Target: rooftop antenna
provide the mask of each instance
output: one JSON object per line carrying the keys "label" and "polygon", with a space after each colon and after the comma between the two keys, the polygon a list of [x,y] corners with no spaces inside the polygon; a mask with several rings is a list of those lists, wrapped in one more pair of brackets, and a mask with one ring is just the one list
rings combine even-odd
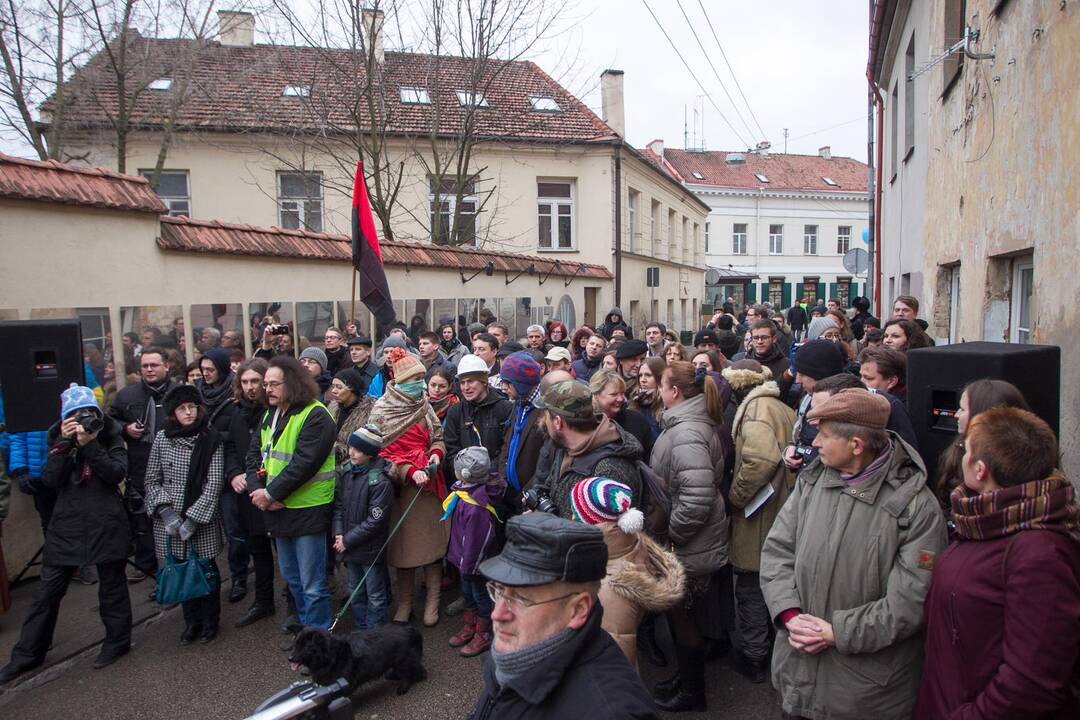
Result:
{"label": "rooftop antenna", "polygon": [[684,103],[684,149],[690,150],[688,149],[690,148],[689,141],[688,118],[687,107]]}
{"label": "rooftop antenna", "polygon": [[701,105],[701,135],[700,148],[703,152],[707,150],[707,145],[705,137],[705,118],[704,120],[705,110],[704,95],[699,95],[699,101]]}
{"label": "rooftop antenna", "polygon": [[784,127],[783,131],[784,143],[784,154],[787,154],[788,150],[788,146],[787,144],[789,133],[789,129]]}

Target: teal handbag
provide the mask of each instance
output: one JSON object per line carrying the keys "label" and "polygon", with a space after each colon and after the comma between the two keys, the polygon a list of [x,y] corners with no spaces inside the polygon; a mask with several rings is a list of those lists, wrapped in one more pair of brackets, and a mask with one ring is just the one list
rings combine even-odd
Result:
{"label": "teal handbag", "polygon": [[156,578],[156,600],[159,605],[171,605],[207,596],[217,581],[216,571],[209,559],[198,558],[193,540],[188,541],[187,560],[179,563],[171,552],[171,536],[167,541],[164,566],[158,572]]}

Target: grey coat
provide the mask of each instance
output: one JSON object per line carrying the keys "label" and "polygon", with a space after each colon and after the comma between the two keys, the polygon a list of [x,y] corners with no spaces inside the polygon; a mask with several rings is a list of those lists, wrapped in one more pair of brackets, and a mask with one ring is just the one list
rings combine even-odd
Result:
{"label": "grey coat", "polygon": [[946,545],[945,519],[933,494],[926,486],[925,468],[917,453],[892,432],[893,451],[888,463],[857,485],[848,487],[839,474],[816,459],[800,473],[793,492],[781,509],[762,548],[760,577],[763,594],[773,619],[793,607],[832,623],[836,644],[817,655],[798,653],[790,645],[786,629],[778,627],[772,663],[773,683],[780,693],[784,712],[808,718],[871,718],[887,720],[911,717],[919,685],[923,652],[923,605],[929,586],[934,558]]}
{"label": "grey coat", "polygon": [[668,533],[676,554],[685,567],[688,576],[704,576],[717,571],[728,563],[729,522],[720,488],[723,475],[723,450],[718,434],[721,429],[706,412],[703,393],[665,411],[661,423],[663,429],[653,448],[650,465],[654,472],[667,483],[671,512]]}
{"label": "grey coat", "polygon": [[[214,558],[222,551],[223,541],[219,503],[224,481],[224,445],[219,445],[213,453],[202,493],[185,514],[181,514],[188,470],[196,437],[166,438],[164,431],[159,431],[154,440],[148,460],[145,481],[147,511],[153,519],[155,550],[159,561],[164,561],[168,537],[163,523],[158,516],[158,509],[169,504],[183,518],[190,518],[198,525],[193,539],[199,558]],[[171,539],[172,555],[181,562],[187,557],[186,543],[181,543],[178,536]]]}

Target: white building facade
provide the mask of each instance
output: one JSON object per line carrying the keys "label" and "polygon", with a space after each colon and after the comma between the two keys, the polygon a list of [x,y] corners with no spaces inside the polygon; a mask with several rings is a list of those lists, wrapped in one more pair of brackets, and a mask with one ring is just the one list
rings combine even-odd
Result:
{"label": "white building facade", "polygon": [[867,250],[869,212],[866,165],[850,158],[833,157],[827,146],[816,156],[712,151],[696,152],[665,148],[658,140],[648,146],[687,187],[711,208],[705,226],[706,266],[720,271],[721,281],[707,288],[706,302],[721,303],[730,296],[739,304],[769,301],[774,307],[788,308],[800,297],[813,304],[819,299],[836,298],[846,308],[854,297],[867,294],[868,272],[854,273],[845,269],[842,258],[851,249]]}

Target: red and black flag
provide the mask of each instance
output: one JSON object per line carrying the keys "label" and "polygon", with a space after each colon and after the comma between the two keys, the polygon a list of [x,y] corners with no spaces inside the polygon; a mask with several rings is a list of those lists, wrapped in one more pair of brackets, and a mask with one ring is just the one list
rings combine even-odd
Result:
{"label": "red and black flag", "polygon": [[363,171],[362,162],[357,162],[352,207],[352,262],[359,276],[360,298],[373,314],[379,327],[387,327],[394,323],[396,318],[391,295],[386,276],[380,248],[370,207]]}

